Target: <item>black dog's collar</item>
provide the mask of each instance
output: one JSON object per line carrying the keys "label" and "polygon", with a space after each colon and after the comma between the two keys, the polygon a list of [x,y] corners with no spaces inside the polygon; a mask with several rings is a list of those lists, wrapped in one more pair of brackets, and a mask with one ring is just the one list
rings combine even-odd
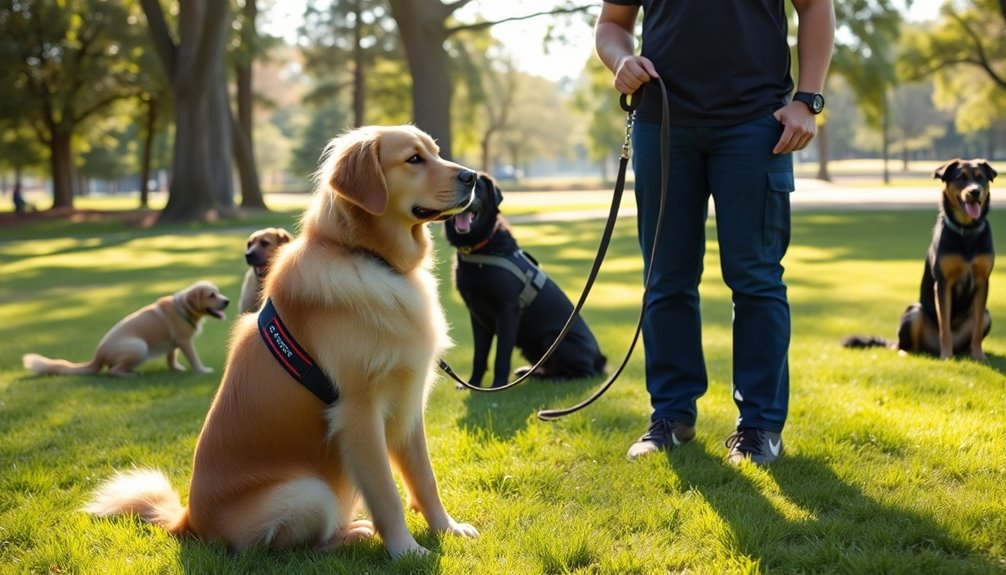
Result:
{"label": "black dog's collar", "polygon": [[327,405],[334,405],[339,397],[338,389],[306,351],[299,346],[279,317],[271,300],[267,299],[258,316],[259,332],[271,353],[291,376]]}
{"label": "black dog's collar", "polygon": [[983,219],[979,222],[977,226],[971,227],[964,227],[954,222],[946,215],[944,215],[944,226],[961,236],[967,236],[976,235],[984,231],[987,225],[987,221]]}
{"label": "black dog's collar", "polygon": [[484,239],[471,246],[458,246],[457,251],[462,254],[471,254],[484,248],[489,244],[500,227],[499,221],[497,221],[489,235]]}

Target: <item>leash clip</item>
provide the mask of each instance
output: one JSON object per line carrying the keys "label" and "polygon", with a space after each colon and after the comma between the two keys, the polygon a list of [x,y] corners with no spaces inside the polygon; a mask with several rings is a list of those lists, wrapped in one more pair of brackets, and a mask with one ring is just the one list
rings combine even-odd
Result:
{"label": "leash clip", "polygon": [[634,111],[628,111],[626,117],[625,138],[622,146],[620,158],[623,159],[628,159],[629,157],[631,139],[631,135],[634,123],[635,115]]}

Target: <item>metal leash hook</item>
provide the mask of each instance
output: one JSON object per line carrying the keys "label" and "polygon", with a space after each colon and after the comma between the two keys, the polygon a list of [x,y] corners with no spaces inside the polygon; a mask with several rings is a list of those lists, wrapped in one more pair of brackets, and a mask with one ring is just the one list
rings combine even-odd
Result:
{"label": "metal leash hook", "polygon": [[620,156],[621,159],[628,160],[630,155],[631,143],[631,135],[635,119],[635,111],[638,107],[638,98],[636,98],[635,93],[631,95],[621,94],[619,101],[621,107],[626,113],[626,119],[625,136]]}

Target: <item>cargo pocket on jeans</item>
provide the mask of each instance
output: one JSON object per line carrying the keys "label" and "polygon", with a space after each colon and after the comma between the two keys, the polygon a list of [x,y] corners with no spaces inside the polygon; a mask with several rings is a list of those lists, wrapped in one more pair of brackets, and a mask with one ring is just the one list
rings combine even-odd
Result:
{"label": "cargo pocket on jeans", "polygon": [[768,183],[768,189],[765,206],[764,237],[764,245],[770,254],[775,253],[779,259],[787,250],[790,240],[790,225],[791,211],[789,194],[795,190],[794,176],[791,170],[785,171],[767,171]]}

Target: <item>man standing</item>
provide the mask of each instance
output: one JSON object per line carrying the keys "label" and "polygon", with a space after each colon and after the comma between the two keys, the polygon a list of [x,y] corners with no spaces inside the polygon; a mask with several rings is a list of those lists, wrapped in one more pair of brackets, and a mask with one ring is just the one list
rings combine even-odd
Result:
{"label": "man standing", "polygon": [[[646,363],[646,383],[653,410],[648,430],[627,452],[631,459],[693,440],[699,399],[709,384],[702,350],[699,287],[703,266],[708,198],[714,201],[723,276],[733,299],[733,396],[739,411],[736,430],[726,441],[729,462],[738,463],[747,459],[758,465],[768,465],[782,454],[782,432],[788,411],[790,315],[781,262],[790,241],[790,194],[795,188],[791,153],[805,148],[816,134],[815,116],[824,108],[823,88],[833,46],[835,20],[832,0],[791,0],[798,16],[798,84],[794,95],[785,0],[605,0],[595,30],[596,51],[615,76],[615,89],[629,95],[645,85],[632,136],[639,237],[646,272],[653,270],[643,329]],[[670,129],[669,140],[660,142],[661,92],[653,79],[659,77],[667,87]],[[662,222],[658,222],[662,163],[668,164],[668,206]],[[643,11],[641,56],[635,54],[634,29],[640,7]],[[653,237],[659,224],[661,231],[653,260]],[[661,157],[661,143],[669,148],[668,156]]]}

